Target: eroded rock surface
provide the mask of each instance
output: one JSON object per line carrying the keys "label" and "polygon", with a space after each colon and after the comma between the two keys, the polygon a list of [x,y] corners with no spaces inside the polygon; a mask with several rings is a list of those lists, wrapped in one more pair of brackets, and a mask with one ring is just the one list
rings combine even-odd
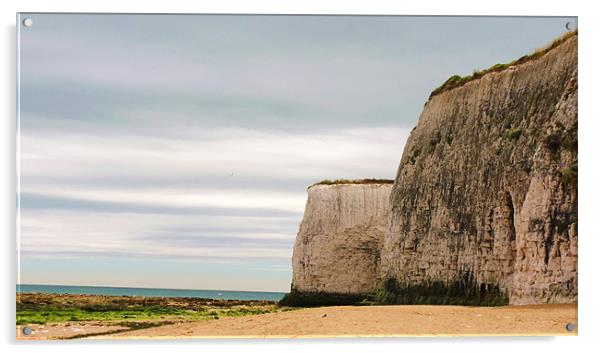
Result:
{"label": "eroded rock surface", "polygon": [[382,275],[395,278],[402,284],[427,284],[434,281],[453,282],[468,275],[480,286],[497,286],[508,294],[511,304],[574,302],[577,295],[577,35],[540,58],[481,78],[435,96],[427,103],[405,147],[391,197],[391,221],[382,246]]}
{"label": "eroded rock surface", "polygon": [[293,253],[293,278],[292,289],[304,292],[314,292],[356,294],[368,293],[376,288],[379,283],[380,251],[385,229],[388,223],[390,210],[389,199],[392,184],[342,184],[340,185],[314,185],[308,189],[308,198],[304,215],[296,240]]}
{"label": "eroded rock surface", "polygon": [[461,302],[467,295],[501,296],[512,304],[576,302],[577,298],[577,36],[574,35],[541,57],[497,72],[488,73],[480,78],[433,96],[427,103],[404,149],[394,185],[316,185],[309,188],[307,205],[294,248],[292,290],[308,292],[366,294],[392,279],[401,288],[427,296],[432,287],[445,294],[447,285]]}

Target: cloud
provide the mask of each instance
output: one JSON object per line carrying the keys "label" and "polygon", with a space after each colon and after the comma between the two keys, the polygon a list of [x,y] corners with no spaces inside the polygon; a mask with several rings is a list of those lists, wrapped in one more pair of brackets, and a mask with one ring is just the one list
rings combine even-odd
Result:
{"label": "cloud", "polygon": [[[302,134],[244,129],[214,129],[199,132],[187,138],[162,138],[118,133],[103,135],[64,132],[60,133],[23,132],[21,136],[21,167],[23,178],[22,191],[43,195],[95,199],[131,201],[132,193],[138,193],[140,199],[172,200],[197,205],[204,202],[198,195],[205,192],[207,201],[213,196],[228,198],[228,191],[221,194],[220,189],[241,189],[248,194],[254,193],[261,198],[275,197],[279,201],[296,202],[307,185],[324,178],[351,177],[393,177],[405,139],[409,133],[407,129],[390,128],[346,129],[325,133]],[[120,179],[137,180],[137,186],[129,185],[123,192],[122,196],[83,195],[91,192],[110,193],[106,186],[96,187],[97,179],[119,183]],[[293,179],[297,189],[292,192],[268,192],[270,185],[261,181],[265,179],[275,186],[282,182],[289,186]],[[196,178],[196,185],[188,185],[183,194],[169,187],[169,181],[185,180],[192,184]],[[54,191],[44,189],[45,184],[66,186],[75,177],[80,183]],[[260,192],[251,190],[248,181],[252,179],[263,185]],[[164,188],[157,187],[155,180],[163,180]],[[139,190],[151,186],[154,190]]]}
{"label": "cloud", "polygon": [[[204,216],[190,217],[185,215],[89,212],[77,212],[57,210],[39,210],[27,209],[21,219],[21,230],[20,245],[24,257],[48,256],[55,257],[115,257],[160,258],[211,262],[216,260],[231,259],[242,261],[259,258],[275,258],[290,261],[290,246],[294,240],[294,227],[277,228],[283,224],[290,226],[285,218],[221,216]],[[205,227],[211,223],[213,228],[230,227],[234,224],[247,227],[247,232],[237,232],[213,231]],[[181,227],[185,227],[189,232],[183,232]]]}
{"label": "cloud", "polygon": [[24,131],[21,136],[21,248],[24,259],[46,258],[154,258],[215,263],[252,263],[254,259],[275,259],[283,266],[289,266],[294,239],[304,211],[307,185],[325,178],[393,177],[403,142],[409,133],[405,128],[351,128],[315,133],[302,133],[234,128],[227,128],[198,131],[184,138],[137,135],[120,132],[99,135],[78,130],[57,132]]}
{"label": "cloud", "polygon": [[126,189],[92,190],[83,188],[77,189],[72,188],[65,190],[60,189],[27,187],[23,192],[38,197],[29,197],[30,204],[35,207],[35,201],[42,201],[59,200],[55,205],[59,205],[60,200],[65,204],[69,201],[83,201],[78,204],[85,207],[87,201],[89,206],[106,207],[123,205],[127,207],[136,208],[150,207],[198,210],[207,209],[225,210],[230,209],[235,211],[254,209],[267,212],[278,211],[293,213],[302,213],[304,208],[305,196],[304,192],[292,193],[286,193],[265,191],[214,189],[138,189],[134,191]]}
{"label": "cloud", "polygon": [[279,209],[274,209],[254,207],[233,207],[231,204],[226,207],[210,206],[184,206],[180,205],[174,206],[152,204],[136,202],[123,202],[88,200],[51,196],[22,192],[19,196],[19,203],[22,209],[46,209],[69,210],[83,212],[109,212],[120,213],[127,212],[147,214],[184,214],[193,216],[206,215],[258,216],[265,217],[274,217],[289,216],[299,218],[300,212],[290,211]]}
{"label": "cloud", "polygon": [[[202,16],[156,16],[38,15],[35,27],[21,33],[21,89],[25,122],[36,119],[29,129],[40,125],[38,118],[83,120],[125,124],[128,120],[166,127],[161,122],[177,113],[191,121],[214,125],[278,127],[282,129],[361,125],[366,126],[412,126],[431,90],[454,74],[469,74],[472,70],[515,59],[563,32],[567,18],[504,18],[346,17]],[[148,123],[151,115],[159,118]]]}

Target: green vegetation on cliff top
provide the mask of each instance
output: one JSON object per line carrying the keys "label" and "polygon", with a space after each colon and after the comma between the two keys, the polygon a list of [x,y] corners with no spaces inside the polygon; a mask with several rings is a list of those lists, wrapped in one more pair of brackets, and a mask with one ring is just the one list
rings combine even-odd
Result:
{"label": "green vegetation on cliff top", "polygon": [[393,184],[395,180],[387,179],[373,179],[367,178],[369,179],[340,179],[332,180],[326,179],[308,186],[310,188],[317,185],[331,185],[354,184]]}
{"label": "green vegetation on cliff top", "polygon": [[569,32],[556,39],[551,43],[545,47],[537,50],[531,54],[522,56],[522,57],[509,63],[503,64],[496,64],[489,68],[479,71],[474,71],[472,75],[462,77],[458,75],[453,75],[440,86],[431,92],[429,99],[441,93],[464,85],[469,82],[480,78],[489,73],[502,71],[510,67],[522,64],[539,58],[560,45],[570,38],[577,35],[577,30]]}

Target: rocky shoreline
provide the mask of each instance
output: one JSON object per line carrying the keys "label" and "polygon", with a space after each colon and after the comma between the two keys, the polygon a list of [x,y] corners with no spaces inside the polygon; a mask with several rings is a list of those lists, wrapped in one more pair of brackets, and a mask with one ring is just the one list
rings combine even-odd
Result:
{"label": "rocky shoreline", "polygon": [[[237,300],[171,297],[109,296],[103,295],[57,294],[39,293],[17,293],[16,304],[17,334],[19,338],[82,338],[110,332],[122,332],[183,322],[214,320],[230,317],[253,315],[289,310],[278,305],[275,301],[259,300]],[[34,331],[26,336],[22,330],[27,327]]]}

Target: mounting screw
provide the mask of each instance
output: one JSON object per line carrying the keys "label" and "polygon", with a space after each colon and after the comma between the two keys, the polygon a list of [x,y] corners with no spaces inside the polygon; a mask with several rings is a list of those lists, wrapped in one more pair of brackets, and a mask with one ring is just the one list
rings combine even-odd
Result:
{"label": "mounting screw", "polygon": [[571,323],[567,323],[565,327],[567,331],[571,332],[574,331],[575,327],[575,324]]}
{"label": "mounting screw", "polygon": [[27,18],[23,20],[23,25],[26,27],[31,27],[33,24],[33,20],[31,18]]}
{"label": "mounting screw", "polygon": [[29,335],[34,331],[31,328],[26,326],[26,327],[23,328],[22,331],[24,335]]}

